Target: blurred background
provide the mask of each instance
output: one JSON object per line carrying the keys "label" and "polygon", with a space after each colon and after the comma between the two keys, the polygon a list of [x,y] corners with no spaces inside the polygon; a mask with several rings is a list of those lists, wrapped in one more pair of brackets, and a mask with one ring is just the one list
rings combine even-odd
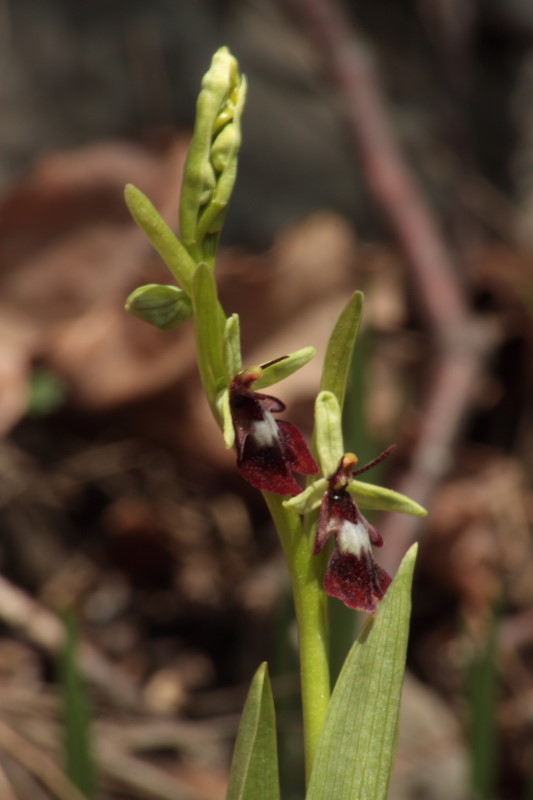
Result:
{"label": "blurred background", "polygon": [[[217,46],[228,44],[250,80],[240,169],[217,268],[225,311],[240,313],[246,361],[254,365],[311,344],[318,358],[275,390],[288,406],[286,414],[308,434],[326,340],[341,308],[355,288],[366,292],[365,320],[353,365],[346,414],[346,443],[364,462],[395,440],[398,454],[367,478],[405,491],[428,508],[427,519],[373,516],[386,541],[379,559],[392,573],[412,540],[421,541],[397,764],[390,793],[392,800],[533,799],[532,343],[533,276],[533,5],[526,0],[382,0],[376,3],[261,0],[124,0],[70,3],[65,0],[0,0],[0,796],[9,800],[75,798],[62,775],[70,662],[64,658],[64,611],[76,620],[80,669],[90,693],[77,730],[82,739],[88,714],[101,799],[223,800],[237,723],[248,683],[260,660],[269,660],[278,705],[284,800],[302,798],[294,622],[284,564],[262,500],[240,477],[201,396],[190,325],[164,334],[125,314],[123,300],[140,283],[170,281],[165,268],[128,216],[122,197],[124,183],[133,182],[147,194],[172,226],[176,225],[181,177],[200,81]],[[338,668],[360,621],[332,600],[333,660]]]}

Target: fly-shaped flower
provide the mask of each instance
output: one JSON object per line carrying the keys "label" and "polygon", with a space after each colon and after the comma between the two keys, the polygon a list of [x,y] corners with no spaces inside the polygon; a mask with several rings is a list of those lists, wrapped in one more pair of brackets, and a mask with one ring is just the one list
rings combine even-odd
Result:
{"label": "fly-shaped flower", "polygon": [[394,450],[393,445],[364,467],[354,470],[358,459],[350,452],[342,457],[336,469],[327,479],[328,488],[322,500],[313,554],[319,554],[331,536],[335,536],[335,546],[324,577],[324,590],[351,608],[371,613],[375,612],[391,581],[390,576],[374,561],[371,546],[382,546],[383,540],[380,534],[364,517],[347,489],[353,477],[367,471],[388,456]]}
{"label": "fly-shaped flower", "polygon": [[319,468],[309,450],[302,434],[296,426],[286,421],[274,419],[273,414],[284,411],[285,406],[280,400],[272,396],[255,392],[249,388],[253,382],[259,378],[263,369],[274,362],[270,362],[256,370],[252,369],[239,373],[233,380],[230,387],[230,408],[234,426],[238,468],[242,476],[255,488],[282,495],[295,495],[301,492],[301,488],[293,476],[292,472],[308,475],[318,474]]}

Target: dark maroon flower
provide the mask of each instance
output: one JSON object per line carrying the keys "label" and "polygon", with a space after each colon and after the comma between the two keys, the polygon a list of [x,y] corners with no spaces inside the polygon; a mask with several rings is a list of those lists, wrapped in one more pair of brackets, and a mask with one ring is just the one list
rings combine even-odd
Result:
{"label": "dark maroon flower", "polygon": [[235,376],[230,387],[230,407],[234,426],[238,468],[242,476],[255,488],[282,495],[295,495],[301,492],[301,488],[291,473],[295,472],[306,475],[318,474],[319,468],[310,453],[302,434],[298,428],[289,422],[274,419],[273,414],[284,410],[285,406],[278,398],[249,390],[249,386],[260,377],[259,371],[248,370]]}
{"label": "dark maroon flower", "polygon": [[331,536],[335,535],[335,545],[324,579],[325,591],[351,608],[371,613],[375,612],[391,581],[390,576],[374,561],[371,546],[382,546],[383,540],[380,534],[363,516],[347,488],[353,477],[369,469],[392,452],[393,448],[389,448],[369,464],[357,470],[353,470],[358,458],[349,452],[340,461],[334,473],[328,477],[328,488],[322,500],[313,554],[319,554]]}

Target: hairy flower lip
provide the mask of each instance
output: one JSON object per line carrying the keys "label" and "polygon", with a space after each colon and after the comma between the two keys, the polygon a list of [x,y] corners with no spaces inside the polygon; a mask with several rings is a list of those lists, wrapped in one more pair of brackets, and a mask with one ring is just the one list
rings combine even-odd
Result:
{"label": "hairy flower lip", "polygon": [[375,613],[379,602],[383,597],[391,581],[390,577],[374,560],[370,552],[364,554],[358,558],[350,554],[343,554],[339,549],[335,547],[324,578],[324,588],[327,594],[341,600],[348,608],[369,613]]}
{"label": "hairy flower lip", "polygon": [[364,467],[354,470],[358,458],[353,453],[347,453],[341,458],[335,470],[327,479],[328,487],[322,499],[313,552],[314,556],[320,552],[333,535],[335,541],[333,551],[324,578],[324,588],[327,594],[340,600],[350,608],[371,613],[375,612],[391,581],[390,576],[374,561],[371,545],[382,546],[383,540],[380,534],[365,518],[347,489],[354,475],[365,471],[388,456],[394,450],[393,445]]}
{"label": "hairy flower lip", "polygon": [[318,474],[319,469],[311,454],[299,429],[291,423],[283,420],[275,420],[272,414],[282,412],[286,407],[278,398],[252,391],[249,386],[261,376],[262,367],[246,370],[236,375],[230,386],[230,407],[235,433],[235,442],[237,453],[237,466],[241,474],[251,485],[260,490],[282,495],[295,495],[301,493],[301,488],[293,476],[292,472],[308,475]]}

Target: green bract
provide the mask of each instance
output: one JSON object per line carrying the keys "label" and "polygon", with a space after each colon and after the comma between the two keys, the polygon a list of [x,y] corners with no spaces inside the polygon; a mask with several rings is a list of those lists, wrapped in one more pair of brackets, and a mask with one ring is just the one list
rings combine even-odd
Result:
{"label": "green bract", "polygon": [[357,290],[350,299],[339,317],[330,337],[324,361],[320,390],[330,392],[335,395],[342,413],[345,396],[348,375],[363,309],[363,293]]}
{"label": "green bract", "polygon": [[139,287],[131,293],[125,304],[126,310],[162,330],[171,330],[190,318],[192,314],[192,303],[190,297],[182,290],[175,286],[169,285],[150,284]]}
{"label": "green bract", "polygon": [[216,408],[215,402],[218,392],[226,386],[229,378],[226,373],[226,365],[224,353],[224,338],[226,326],[226,318],[218,300],[216,284],[213,271],[207,263],[200,263],[194,275],[193,288],[193,301],[198,363],[207,397],[212,408]]}
{"label": "green bract", "polygon": [[136,187],[132,184],[128,184],[125,188],[124,193],[125,200],[132,217],[142,229],[173,275],[182,288],[190,294],[191,290],[195,264],[190,255],[168,225],[159,214],[149,199]]}

